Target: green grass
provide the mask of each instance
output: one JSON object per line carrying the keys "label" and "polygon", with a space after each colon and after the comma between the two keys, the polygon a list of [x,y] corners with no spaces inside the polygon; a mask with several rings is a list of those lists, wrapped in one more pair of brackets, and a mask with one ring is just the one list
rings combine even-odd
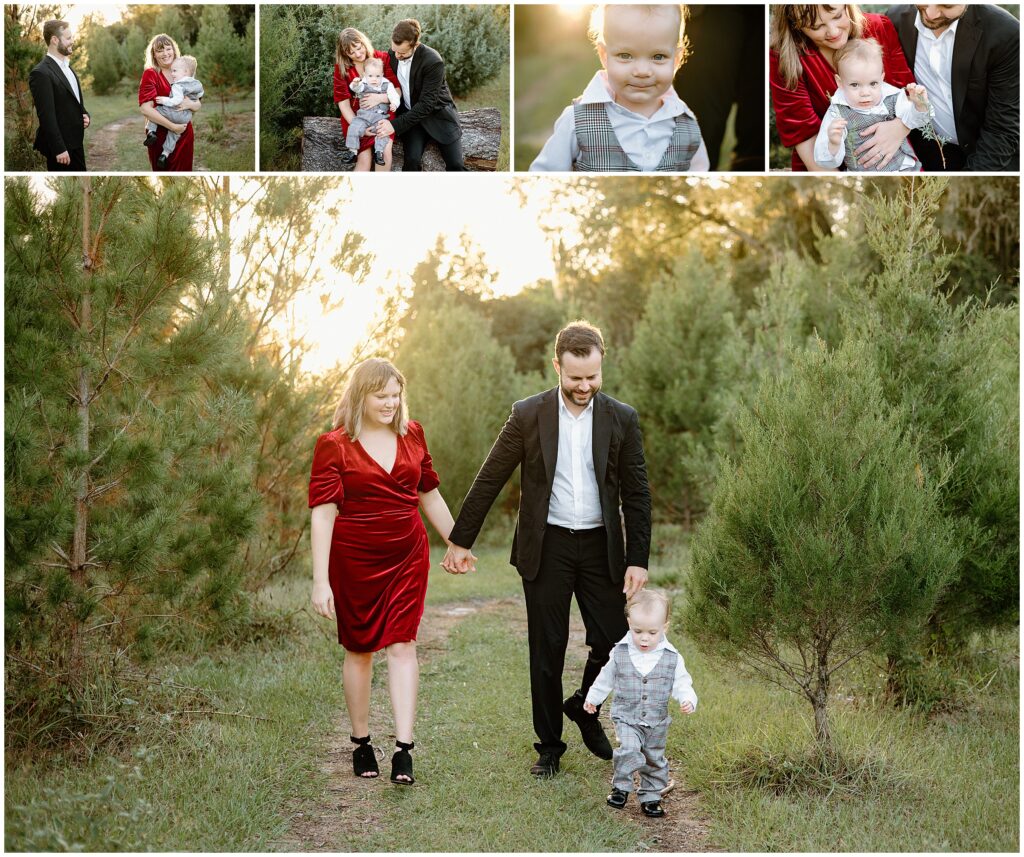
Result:
{"label": "green grass", "polygon": [[[246,171],[255,169],[255,134],[254,93],[249,93],[228,99],[226,106],[227,119],[225,134],[215,135],[210,124],[219,121],[221,110],[220,99],[212,96],[206,99],[202,109],[195,114],[193,121],[196,137],[194,168],[215,171]],[[127,118],[131,120],[117,135],[111,163],[102,167],[106,171],[150,171],[150,165],[142,141],[144,137],[144,121],[138,109],[136,93],[132,92],[103,96],[86,96],[91,118],[90,128],[86,132],[86,160],[91,170],[99,161],[95,152],[96,132],[113,122]]]}
{"label": "green grass", "polygon": [[[1019,643],[1015,631],[978,640],[956,672],[957,694],[949,711],[931,717],[883,706],[879,700],[880,666],[866,658],[840,677],[831,707],[833,732],[848,759],[866,758],[882,775],[855,789],[780,791],[744,784],[773,758],[787,757],[798,767],[811,740],[810,707],[791,693],[743,676],[732,664],[711,660],[679,628],[671,635],[687,660],[701,702],[696,716],[676,718],[670,730],[669,757],[679,761],[675,775],[700,794],[713,845],[726,850],[781,851],[1016,851],[1019,843]],[[342,657],[330,624],[304,611],[294,617],[295,634],[192,657],[165,658],[151,668],[154,679],[203,688],[209,699],[198,705],[189,693],[169,710],[208,708],[265,718],[174,714],[142,721],[138,733],[120,753],[97,753],[91,760],[7,754],[5,846],[10,850],[268,850],[287,837],[293,812],[323,812],[329,783],[321,768],[326,736],[345,718],[339,672]],[[533,759],[525,631],[520,578],[507,564],[508,548],[497,540],[480,550],[476,573],[451,577],[438,568],[442,552],[435,549],[427,600],[433,606],[462,603],[476,609],[457,621],[445,642],[424,649],[417,745],[417,788],[396,790],[381,782],[373,787],[373,822],[326,845],[334,850],[646,851],[651,828],[628,814],[613,814],[603,804],[611,765],[587,756],[569,727],[562,774],[550,783],[535,782],[525,771]],[[651,582],[671,589],[681,585],[689,559],[687,539],[677,528],[655,527]],[[277,583],[263,593],[269,605],[287,611],[306,608],[310,586],[305,578]],[[375,699],[386,700],[386,670],[375,671]],[[568,674],[578,676],[582,647],[570,647]],[[509,600],[482,610],[484,598]],[[683,595],[676,594],[676,616],[681,615]]]}
{"label": "green grass", "polygon": [[496,77],[461,97],[454,99],[459,110],[464,111],[480,108],[499,108],[501,115],[501,136],[496,171],[509,171],[510,125],[509,98],[510,76],[508,65],[504,64],[500,73]]}

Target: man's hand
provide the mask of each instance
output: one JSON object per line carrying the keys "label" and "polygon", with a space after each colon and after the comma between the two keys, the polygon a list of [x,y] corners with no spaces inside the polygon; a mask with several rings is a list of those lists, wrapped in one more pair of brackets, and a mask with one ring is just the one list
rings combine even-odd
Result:
{"label": "man's hand", "polygon": [[628,600],[645,587],[648,579],[648,573],[646,569],[636,566],[631,566],[626,569],[623,592]]}
{"label": "man's hand", "polygon": [[89,114],[83,112],[83,128],[88,128],[90,124],[91,120]]}
{"label": "man's hand", "polygon": [[56,156],[56,160],[59,164],[66,165],[70,164],[70,156],[68,151],[64,151]]}
{"label": "man's hand", "polygon": [[395,133],[392,125],[389,120],[384,119],[377,123],[375,127],[375,135],[379,137],[389,137]]}
{"label": "man's hand", "polygon": [[460,545],[450,544],[441,565],[449,574],[464,574],[470,571],[475,571],[475,563],[477,559],[470,549],[459,546]]}
{"label": "man's hand", "polygon": [[877,123],[861,131],[861,138],[869,138],[855,149],[859,164],[865,169],[876,170],[883,169],[892,159],[898,151],[900,146],[909,134],[909,129],[898,119],[894,119]]}

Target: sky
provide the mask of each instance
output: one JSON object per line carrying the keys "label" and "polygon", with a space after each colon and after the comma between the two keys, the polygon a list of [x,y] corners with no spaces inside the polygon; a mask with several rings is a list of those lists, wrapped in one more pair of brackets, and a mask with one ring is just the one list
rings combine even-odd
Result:
{"label": "sky", "polygon": [[78,30],[85,17],[91,14],[103,23],[109,25],[120,20],[126,7],[125,5],[98,4],[77,4],[70,7],[64,18],[71,26],[73,31]]}

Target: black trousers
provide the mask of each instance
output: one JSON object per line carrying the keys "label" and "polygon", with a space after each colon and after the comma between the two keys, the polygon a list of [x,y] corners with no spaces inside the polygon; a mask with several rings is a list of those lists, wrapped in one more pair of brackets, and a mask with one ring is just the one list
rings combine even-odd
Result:
{"label": "black trousers", "polygon": [[421,125],[414,125],[400,136],[404,151],[402,172],[422,171],[421,162],[422,156],[428,142],[433,141],[437,145],[446,167],[446,171],[466,171],[461,143],[460,139],[444,144],[434,140]]}
{"label": "black trousers", "polygon": [[66,165],[58,163],[55,156],[46,156],[48,172],[85,172],[86,168],[84,147],[67,150],[70,157],[70,163]]}
{"label": "black trousers", "polygon": [[[921,135],[919,130],[911,131],[910,142],[922,164],[925,172],[959,171],[963,170],[966,159],[966,154],[960,145],[948,143],[941,147],[941,155],[938,142],[933,140],[925,140]],[[946,160],[943,165],[943,156]]]}
{"label": "black trousers", "polygon": [[607,660],[612,648],[629,630],[624,613],[625,599],[621,585],[612,581],[608,566],[606,534],[603,527],[575,532],[548,524],[544,538],[539,573],[533,581],[523,581],[527,611],[533,724],[539,741],[534,745],[539,752],[565,753],[566,745],[562,740],[563,714],[562,707],[563,697],[562,676],[569,635],[570,600],[575,595],[584,623],[589,652],[579,689],[585,695]]}

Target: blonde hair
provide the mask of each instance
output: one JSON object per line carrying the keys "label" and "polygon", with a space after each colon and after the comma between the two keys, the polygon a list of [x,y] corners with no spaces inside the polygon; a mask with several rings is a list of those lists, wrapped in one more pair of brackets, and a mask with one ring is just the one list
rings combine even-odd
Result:
{"label": "blonde hair", "polygon": [[382,73],[383,71],[383,62],[381,59],[374,56],[369,56],[364,62],[364,74],[369,72],[370,68],[379,68]]}
{"label": "blonde hair", "polygon": [[185,64],[188,69],[189,76],[194,76],[198,65],[197,60],[194,56],[188,55],[182,55],[175,60],[175,62],[181,62]]}
{"label": "blonde hair", "polygon": [[[820,4],[779,4],[771,6],[770,49],[777,53],[779,70],[788,89],[794,89],[803,74],[801,56],[811,51],[815,46],[801,31],[805,28],[813,28],[820,15]],[[856,4],[846,4],[845,9],[851,21],[850,39],[861,39],[866,23],[865,15]],[[830,12],[842,7],[838,5],[824,5],[825,9]]]}
{"label": "blonde hair", "polygon": [[679,26],[676,44],[676,63],[677,67],[682,64],[687,55],[688,43],[685,33],[685,20],[688,13],[687,6],[683,4],[596,4],[591,13],[588,30],[588,37],[596,48],[598,45],[605,46],[604,33],[607,9],[612,5],[620,5],[644,10],[649,14],[666,9],[676,9],[679,16]]}
{"label": "blonde hair", "polygon": [[663,610],[666,623],[670,616],[671,604],[668,597],[661,590],[644,588],[631,597],[625,607],[625,614],[628,619],[633,610],[638,608],[642,610],[650,609],[656,605]]}
{"label": "blonde hair", "polygon": [[406,435],[409,418],[405,392],[406,381],[401,372],[390,362],[381,358],[370,358],[359,364],[353,371],[345,387],[341,400],[334,413],[333,428],[343,427],[351,440],[357,440],[361,432],[364,404],[367,396],[380,391],[394,378],[400,385],[400,401],[398,411],[389,426],[400,436]]}
{"label": "blonde hair", "polygon": [[374,50],[368,37],[358,29],[352,28],[345,28],[339,33],[336,45],[335,62],[342,71],[346,71],[354,65],[348,54],[349,49],[355,44],[362,44],[365,49],[368,58],[373,56]]}
{"label": "blonde hair", "polygon": [[144,59],[144,68],[153,68],[158,70],[161,68],[156,60],[155,51],[169,44],[174,50],[174,59],[180,58],[180,51],[178,46],[174,39],[166,34],[162,33],[154,36],[148,44],[145,50]]}
{"label": "blonde hair", "polygon": [[833,62],[837,73],[841,73],[841,63],[848,59],[858,59],[862,61],[873,61],[883,65],[883,53],[881,45],[874,39],[850,39],[834,53]]}

